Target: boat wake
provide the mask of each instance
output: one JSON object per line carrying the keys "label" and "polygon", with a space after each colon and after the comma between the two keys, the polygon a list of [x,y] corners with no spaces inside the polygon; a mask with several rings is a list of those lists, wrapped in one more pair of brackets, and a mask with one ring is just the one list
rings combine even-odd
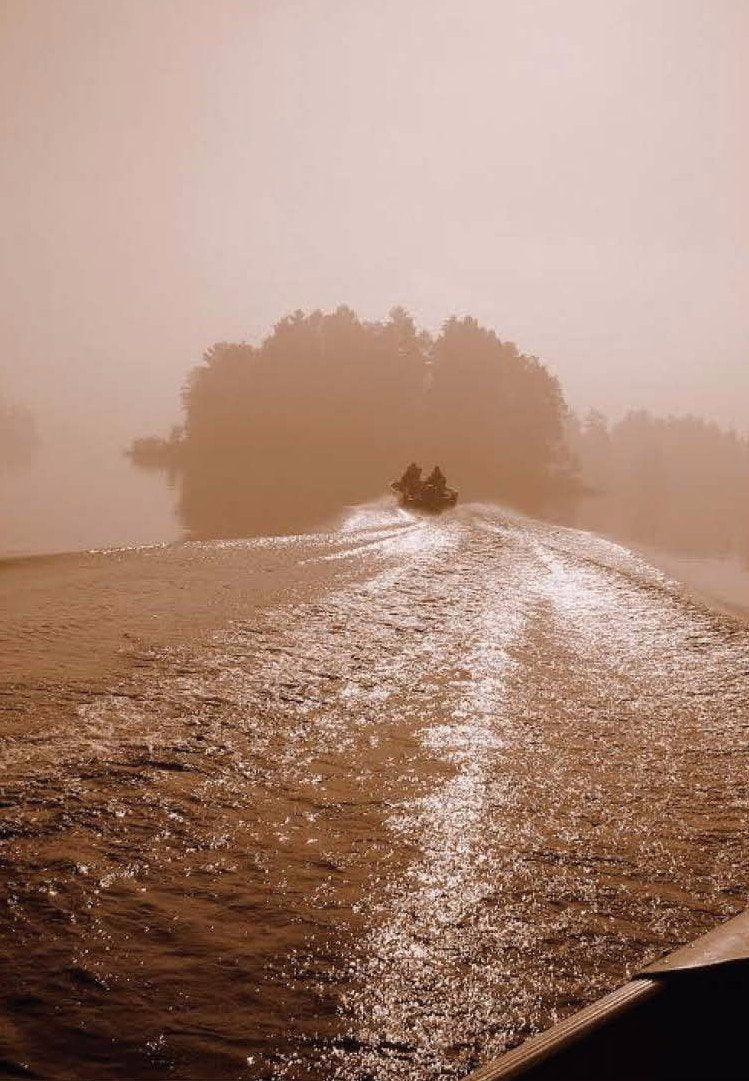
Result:
{"label": "boat wake", "polygon": [[2,567],[7,665],[3,677],[3,964],[6,974],[5,1062],[18,1071],[90,1079],[135,1077],[412,1081],[457,1077],[615,986],[648,960],[741,908],[748,885],[746,750],[749,636],[741,626],[686,599],[676,584],[618,545],[485,506],[460,506],[438,518],[413,515],[385,501],[352,509],[332,533],[104,553]]}

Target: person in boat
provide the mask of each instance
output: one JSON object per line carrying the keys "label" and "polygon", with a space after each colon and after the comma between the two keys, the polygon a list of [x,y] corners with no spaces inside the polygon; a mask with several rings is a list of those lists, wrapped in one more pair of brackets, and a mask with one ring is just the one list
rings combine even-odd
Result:
{"label": "person in boat", "polygon": [[411,462],[394,486],[398,490],[405,495],[414,495],[418,493],[422,486],[421,469],[416,463]]}
{"label": "person in boat", "polygon": [[442,498],[446,495],[447,487],[446,478],[439,466],[436,464],[433,470],[425,482],[424,486],[429,492],[434,494],[437,498]]}

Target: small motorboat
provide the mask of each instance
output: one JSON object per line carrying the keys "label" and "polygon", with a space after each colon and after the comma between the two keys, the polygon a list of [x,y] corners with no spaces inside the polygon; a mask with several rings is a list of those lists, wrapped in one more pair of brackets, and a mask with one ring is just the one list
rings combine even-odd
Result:
{"label": "small motorboat", "polygon": [[405,508],[425,511],[431,513],[439,513],[457,504],[458,492],[447,486],[446,479],[439,466],[435,466],[432,472],[426,479],[422,478],[421,468],[415,463],[411,463],[397,481],[392,482],[390,488],[398,494],[400,504]]}

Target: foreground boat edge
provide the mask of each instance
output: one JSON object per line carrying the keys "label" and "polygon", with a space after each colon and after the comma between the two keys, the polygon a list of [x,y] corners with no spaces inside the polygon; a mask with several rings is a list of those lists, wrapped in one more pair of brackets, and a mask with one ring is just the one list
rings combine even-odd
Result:
{"label": "foreground boat edge", "polygon": [[[727,1028],[723,1018],[731,1008],[746,1009],[745,991],[749,983],[749,909],[693,941],[647,966],[626,984],[471,1073],[465,1081],[504,1081],[511,1078],[542,1078],[566,1081],[587,1078],[731,1077],[745,1076],[746,1049],[729,1046],[720,1031]],[[699,1033],[687,1022],[695,1017],[702,1021]],[[673,1032],[668,1018],[677,1017]],[[742,1050],[743,1068],[736,1060]],[[632,1064],[640,1054],[641,1067]],[[700,1038],[711,1046],[697,1046]],[[640,1044],[633,1057],[633,1041]]]}

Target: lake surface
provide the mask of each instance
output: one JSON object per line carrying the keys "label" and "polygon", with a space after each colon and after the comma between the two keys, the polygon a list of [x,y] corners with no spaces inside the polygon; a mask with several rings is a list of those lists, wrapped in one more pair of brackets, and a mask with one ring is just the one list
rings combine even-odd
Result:
{"label": "lake surface", "polygon": [[0,558],[4,555],[71,551],[109,546],[124,546],[176,540],[183,532],[174,510],[178,495],[169,488],[163,475],[134,468],[117,443],[104,442],[92,432],[90,439],[59,439],[43,444],[33,462],[26,468],[17,472],[0,471]]}
{"label": "lake surface", "polygon": [[160,546],[0,561],[2,814],[0,858],[3,968],[0,1075],[54,1078],[275,1078],[305,1081],[455,1078],[625,980],[637,967],[745,907],[748,885],[749,634],[742,623],[705,607],[644,561],[616,544],[484,506],[462,507],[438,519],[417,518],[385,505],[354,510],[336,531],[304,536]]}

